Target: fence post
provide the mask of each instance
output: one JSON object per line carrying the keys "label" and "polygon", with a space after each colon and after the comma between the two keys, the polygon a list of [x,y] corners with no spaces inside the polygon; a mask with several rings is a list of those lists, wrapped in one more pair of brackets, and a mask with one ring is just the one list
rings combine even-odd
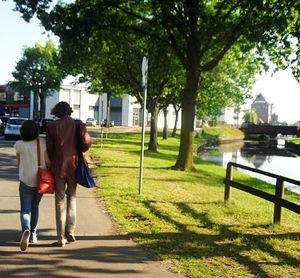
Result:
{"label": "fence post", "polygon": [[[279,198],[283,198],[284,196],[284,181],[281,179],[277,178],[276,183],[276,189],[275,196]],[[279,205],[275,203],[274,208],[274,216],[273,223],[276,224],[280,224],[281,219],[281,215],[282,207]]]}
{"label": "fence post", "polygon": [[233,166],[229,163],[228,162],[226,170],[226,174],[225,191],[224,200],[225,202],[230,201],[231,195],[231,187],[229,182],[227,181],[230,180],[231,182],[232,178],[232,168]]}

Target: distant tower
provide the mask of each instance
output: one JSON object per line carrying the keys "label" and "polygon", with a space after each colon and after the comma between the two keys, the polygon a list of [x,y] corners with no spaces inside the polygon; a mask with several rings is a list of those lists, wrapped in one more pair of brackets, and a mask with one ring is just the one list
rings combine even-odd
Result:
{"label": "distant tower", "polygon": [[272,109],[271,105],[262,94],[259,94],[251,105],[251,108],[254,109],[258,117],[258,124],[269,123],[271,123],[271,119]]}

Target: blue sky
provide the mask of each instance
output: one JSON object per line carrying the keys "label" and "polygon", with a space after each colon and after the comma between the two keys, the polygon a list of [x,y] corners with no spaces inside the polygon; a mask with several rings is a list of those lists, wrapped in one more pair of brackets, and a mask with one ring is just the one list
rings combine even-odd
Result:
{"label": "blue sky", "polygon": [[[34,46],[35,42],[44,45],[46,40],[52,39],[57,46],[58,44],[58,38],[50,34],[45,34],[45,30],[39,25],[39,21],[36,19],[31,20],[30,23],[26,23],[21,17],[20,13],[13,11],[14,3],[12,0],[7,0],[5,1],[0,1],[0,16],[1,20],[0,25],[0,36],[2,40],[1,45],[1,55],[0,80],[0,84],[5,84],[7,81],[12,80],[11,72],[13,71],[17,61],[21,58],[24,46]],[[258,77],[258,80],[253,87],[252,95],[255,96],[260,93],[264,95],[270,103],[274,104],[274,110],[278,115],[280,121],[286,121],[290,123],[293,123],[300,120],[300,111],[299,107],[300,99],[300,86],[292,75],[290,70],[285,70],[277,73],[272,77],[269,75]]]}

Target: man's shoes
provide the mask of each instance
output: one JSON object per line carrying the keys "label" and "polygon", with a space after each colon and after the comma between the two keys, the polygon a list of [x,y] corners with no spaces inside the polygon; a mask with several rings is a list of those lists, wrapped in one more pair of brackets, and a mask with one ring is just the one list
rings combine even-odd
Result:
{"label": "man's shoes", "polygon": [[70,233],[69,233],[67,234],[66,235],[67,241],[70,242],[75,242],[76,239],[75,238],[74,234]]}
{"label": "man's shoes", "polygon": [[25,230],[22,235],[20,243],[20,247],[21,251],[25,251],[27,249],[28,245],[29,238],[30,234],[30,231],[29,230]]}

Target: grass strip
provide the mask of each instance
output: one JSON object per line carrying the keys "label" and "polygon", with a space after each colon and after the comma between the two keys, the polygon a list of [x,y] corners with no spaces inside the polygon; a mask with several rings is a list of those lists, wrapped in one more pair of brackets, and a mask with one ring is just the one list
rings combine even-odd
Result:
{"label": "grass strip", "polygon": [[[143,184],[143,195],[138,195],[139,179],[140,143],[140,133],[124,133],[122,134],[110,134],[104,141],[101,149],[99,141],[91,147],[91,152],[102,162],[102,166],[93,170],[97,177],[97,194],[105,199],[106,205],[123,232],[146,249],[158,259],[173,263],[170,270],[194,277],[300,277],[300,243],[300,215],[283,208],[281,227],[272,225],[274,204],[235,189],[232,190],[232,202],[224,204],[224,185],[225,169],[203,161],[197,157],[194,158],[196,171],[185,172],[172,170],[171,166],[175,164],[178,152],[179,138],[159,139],[158,153],[145,152]],[[275,188],[271,185],[238,172],[234,172],[234,179],[241,182],[274,194]],[[300,205],[300,196],[286,190],[285,198]]]}
{"label": "grass strip", "polygon": [[286,141],[292,143],[296,145],[300,145],[300,138],[288,138],[290,139],[286,139]]}

